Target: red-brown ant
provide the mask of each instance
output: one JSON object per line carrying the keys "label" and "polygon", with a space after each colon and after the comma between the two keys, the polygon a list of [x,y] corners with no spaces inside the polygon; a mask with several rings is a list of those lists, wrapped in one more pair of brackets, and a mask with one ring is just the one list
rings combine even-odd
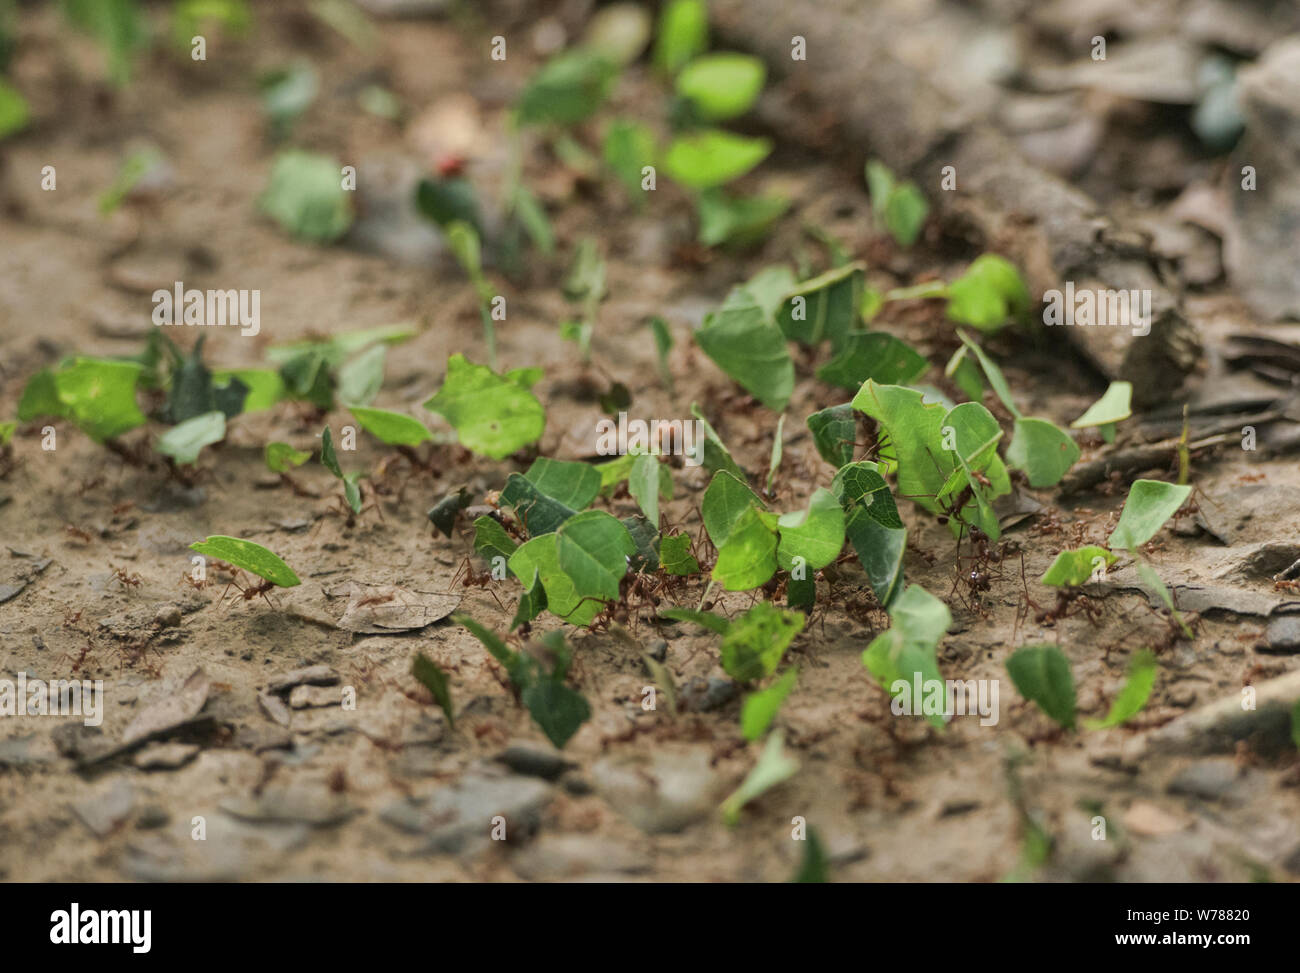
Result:
{"label": "red-brown ant", "polygon": [[[223,592],[219,601],[223,601],[230,587],[235,587],[244,601],[249,601],[260,595],[271,608],[279,610],[277,606],[267,597],[268,593],[274,589],[275,583],[268,579],[260,579],[257,584],[248,584],[241,586],[238,582],[237,577],[233,577]],[[244,576],[243,572],[236,568],[236,575]],[[235,597],[232,601],[239,600]]]}

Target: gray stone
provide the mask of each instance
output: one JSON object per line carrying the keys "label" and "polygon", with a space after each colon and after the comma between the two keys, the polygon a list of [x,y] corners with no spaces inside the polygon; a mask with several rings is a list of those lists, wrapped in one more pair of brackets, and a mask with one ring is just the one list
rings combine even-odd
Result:
{"label": "gray stone", "polygon": [[337,685],[340,680],[339,674],[328,665],[314,665],[293,670],[275,677],[268,683],[267,692],[281,694],[301,685],[330,686]]}
{"label": "gray stone", "polygon": [[1266,630],[1264,643],[1256,647],[1261,651],[1272,653],[1293,654],[1300,651],[1300,613],[1277,614],[1270,618]]}
{"label": "gray stone", "polygon": [[165,628],[180,626],[182,618],[182,612],[179,606],[172,604],[164,604],[157,607],[154,621],[159,625]]}
{"label": "gray stone", "polygon": [[590,770],[595,791],[621,814],[644,831],[653,834],[675,832],[715,811],[725,786],[711,766],[711,754],[707,747],[687,750],[657,750],[649,753],[629,754],[599,760]]}
{"label": "gray stone", "polygon": [[1168,793],[1199,798],[1204,800],[1215,801],[1225,799],[1237,787],[1243,776],[1233,757],[1221,757],[1201,760],[1186,767],[1176,775],[1167,788]]}
{"label": "gray stone", "polygon": [[303,824],[315,827],[324,827],[342,823],[360,811],[341,795],[333,793],[323,786],[292,785],[288,787],[264,790],[261,794],[226,798],[218,806],[225,813],[245,821],[261,823]]}
{"label": "gray stone", "polygon": [[427,837],[424,850],[435,853],[458,853],[478,850],[490,840],[495,817],[505,818],[507,842],[513,842],[529,837],[540,828],[542,810],[550,803],[553,793],[549,785],[538,779],[482,767],[466,771],[458,781],[433,791],[425,797],[399,800],[381,812],[381,819],[398,829]]}
{"label": "gray stone", "polygon": [[156,743],[148,745],[135,755],[133,762],[135,766],[141,769],[177,769],[192,760],[200,751],[199,745],[173,742],[174,743]]}
{"label": "gray stone", "polygon": [[291,722],[291,714],[288,707],[282,699],[268,693],[261,693],[258,697],[259,706],[268,718],[283,727],[288,727]]}
{"label": "gray stone", "polygon": [[653,861],[646,850],[615,839],[583,834],[545,835],[513,857],[512,864],[515,872],[522,878],[532,881],[568,880],[592,874],[607,875],[637,874],[650,871]]}
{"label": "gray stone", "polygon": [[497,759],[516,773],[552,780],[559,776],[566,770],[577,765],[564,757],[558,750],[526,742],[513,742],[507,748]]}
{"label": "gray stone", "polygon": [[337,706],[341,704],[341,692],[337,687],[323,686],[300,685],[293,688],[289,697],[289,704],[292,709],[301,709],[322,707]]}
{"label": "gray stone", "polygon": [[738,696],[738,686],[731,680],[712,676],[706,680],[699,677],[693,677],[680,692],[680,703],[686,711],[705,712],[717,709],[727,704]]}
{"label": "gray stone", "polygon": [[1300,669],[1255,685],[1255,709],[1242,709],[1243,695],[1238,692],[1189,712],[1141,738],[1141,752],[1133,755],[1138,760],[1142,755],[1169,754],[1205,755],[1217,753],[1234,753],[1238,742],[1247,741],[1259,752],[1267,756],[1294,747],[1290,740],[1291,710],[1300,699]]}
{"label": "gray stone", "polygon": [[102,838],[112,833],[130,814],[135,800],[135,790],[126,778],[118,776],[107,787],[79,802],[72,805],[72,810],[92,833]]}

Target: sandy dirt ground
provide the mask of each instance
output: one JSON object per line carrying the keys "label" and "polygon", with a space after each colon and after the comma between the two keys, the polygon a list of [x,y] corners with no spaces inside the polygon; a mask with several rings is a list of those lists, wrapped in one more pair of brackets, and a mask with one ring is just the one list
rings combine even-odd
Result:
{"label": "sandy dirt ground", "polygon": [[[379,503],[350,526],[337,512],[335,483],[314,463],[298,479],[319,497],[298,496],[266,474],[261,447],[273,439],[312,449],[324,421],[337,430],[350,419],[288,404],[232,421],[229,437],[183,482],[155,461],[134,466],[60,422],[56,450],[41,450],[41,422],[20,427],[0,490],[0,582],[21,589],[0,606],[0,677],[103,679],[106,708],[99,728],[68,716],[0,720],[0,876],[7,880],[786,880],[800,864],[792,820],[802,816],[826,842],[836,880],[994,881],[1017,872],[1028,826],[1055,840],[1049,859],[1026,878],[1200,881],[1300,877],[1300,784],[1294,750],[1159,748],[1149,742],[1179,717],[1296,670],[1295,644],[1272,630],[1267,611],[1295,596],[1274,590],[1275,561],[1300,558],[1300,481],[1293,457],[1260,458],[1231,447],[1195,458],[1196,506],[1154,540],[1148,557],[1182,598],[1231,588],[1253,611],[1205,597],[1186,641],[1137,588],[1131,562],[1115,570],[1086,613],[1037,622],[1055,595],[1035,581],[1062,548],[1106,540],[1126,491],[1114,485],[1066,498],[1036,490],[1039,511],[1006,533],[1007,553],[976,606],[950,533],[926,513],[900,502],[910,533],[906,578],[949,600],[955,621],[938,654],[948,679],[1002,679],[999,724],[959,718],[942,734],[919,720],[897,720],[859,655],[886,622],[854,562],[835,566],[820,583],[818,608],[790,652],[801,680],[777,720],[801,769],[725,827],[716,806],[751,767],[761,747],[741,738],[738,691],[723,676],[714,635],[656,620],[648,602],[604,631],[571,630],[577,686],[594,713],[561,754],[546,742],[478,642],[448,620],[406,634],[358,635],[337,628],[347,581],[442,593],[472,550],[468,522],[450,540],[430,530],[426,509],[461,483],[482,496],[528,461],[484,462],[451,443],[429,446],[424,470],[362,435],[344,466],[371,471]],[[489,187],[504,166],[503,111],[536,59],[489,67],[483,25],[417,20],[380,23],[376,49],[363,54],[288,4],[261,17],[254,41],[226,46],[204,66],[153,54],[133,85],[110,96],[87,78],[89,53],[48,14],[27,16],[14,74],[31,93],[38,125],[4,147],[0,225],[0,416],[12,415],[28,375],[68,354],[135,354],[149,330],[150,292],[172,284],[261,289],[262,334],[209,336],[210,364],[255,365],[269,344],[407,320],[420,333],[390,355],[380,406],[413,409],[439,387],[450,353],[484,359],[473,292],[448,258],[412,263],[377,254],[358,234],[328,249],[292,242],[255,209],[274,153],[252,80],[257,71],[308,56],[322,75],[322,94],[294,131],[293,142],[358,166],[360,206],[377,206],[446,146],[464,149]],[[689,331],[736,281],[811,244],[791,219],[755,254],[705,253],[692,244],[687,201],[667,186],[644,212],[631,210],[615,188],[577,180],[540,146],[530,146],[524,171],[550,209],[562,245],[597,234],[611,267],[589,369],[558,336],[560,268],[538,267],[508,288],[509,318],[500,328],[502,366],[542,365],[538,392],[549,413],[540,455],[589,458],[602,389],[623,381],[640,416],[685,417],[696,401],[748,470],[766,469],[775,421],[690,344]],[[860,172],[783,142],[763,171],[796,199],[795,211],[848,243],[885,287],[961,267],[970,258],[938,236],[906,255],[871,232]],[[1017,645],[1057,642],[1072,662],[1083,716],[1103,717],[1137,648],[1155,649],[1161,671],[1149,706],[1125,728],[1066,735],[1012,689],[1003,662]],[[211,534],[243,536],[275,548],[305,582],[277,599],[219,603],[225,579],[189,585],[190,543]],[[991,342],[1027,412],[1067,424],[1105,387],[1062,348],[1020,348]],[[800,418],[845,396],[813,379],[811,361],[801,361],[773,507],[795,510],[831,478]],[[175,184],[158,198],[100,217],[95,202],[130,146],[149,143],[166,151]],[[202,713],[163,744],[112,756],[128,724],[160,699],[205,694]],[[942,364],[957,342],[939,307],[914,302],[888,311],[880,323]],[[686,701],[678,715],[641,708],[644,652],[661,652]],[[514,581],[456,590],[465,611],[504,630],[521,591]],[[307,666],[326,667],[327,690],[302,709],[258,703],[279,678]],[[705,471],[679,467],[665,518],[698,536]],[[409,670],[418,651],[449,671],[459,716],[453,729]],[[354,90],[370,77],[383,77],[410,112],[397,124],[358,111]],[[675,333],[673,396],[659,384],[646,316],[662,313]],[[634,67],[614,105],[630,115],[662,110],[653,78]],[[695,607],[703,586],[692,579],[659,604]],[[735,615],[755,596],[725,594],[715,609]],[[509,820],[508,841],[487,840],[495,813]],[[40,190],[44,165],[57,166],[58,191]],[[600,502],[621,516],[636,510],[627,497]],[[1231,294],[1199,298],[1231,316]],[[1107,841],[1092,839],[1097,815],[1108,822]],[[355,691],[356,708],[342,708],[340,686]]]}

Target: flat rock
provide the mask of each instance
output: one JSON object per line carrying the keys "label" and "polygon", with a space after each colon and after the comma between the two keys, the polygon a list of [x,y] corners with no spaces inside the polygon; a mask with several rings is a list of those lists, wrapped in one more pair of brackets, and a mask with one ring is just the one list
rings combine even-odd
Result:
{"label": "flat rock", "polygon": [[513,742],[496,758],[515,773],[552,780],[558,777],[567,770],[577,766],[556,749],[528,742]]}
{"label": "flat rock", "polygon": [[294,687],[289,696],[289,705],[293,710],[301,709],[335,706],[341,705],[342,695],[338,687],[301,685]]}
{"label": "flat rock", "polygon": [[287,728],[291,721],[291,714],[285,702],[277,696],[262,692],[258,697],[259,706],[267,717],[279,725]]}
{"label": "flat rock", "polygon": [[[274,869],[286,852],[306,845],[312,830],[307,825],[262,823],[252,825],[211,813],[203,812],[197,815],[184,814],[166,831],[154,830],[136,834],[128,844],[120,866],[126,877],[139,881],[172,882],[225,882],[251,879]],[[203,819],[204,840],[194,840],[193,833],[199,818]]]}
{"label": "flat rock", "polygon": [[196,668],[178,689],[157,698],[136,715],[124,732],[122,743],[128,745],[162,735],[186,723],[199,714],[207,700],[209,689],[209,681],[201,668]]}
{"label": "flat rock", "polygon": [[1236,693],[1186,713],[1142,738],[1143,754],[1172,754],[1203,755],[1234,752],[1238,741],[1247,741],[1265,755],[1281,752],[1291,746],[1291,710],[1300,699],[1300,669],[1255,685],[1254,709],[1243,709],[1244,694]]}
{"label": "flat rock", "polygon": [[101,838],[108,836],[122,824],[130,814],[135,801],[135,789],[125,777],[119,776],[104,788],[85,799],[72,805],[72,810],[92,833]]}
{"label": "flat rock", "polygon": [[1168,793],[1199,798],[1210,801],[1227,799],[1244,775],[1232,757],[1221,757],[1201,760],[1188,766],[1178,773],[1166,788]]}
{"label": "flat rock", "polygon": [[1261,651],[1270,653],[1293,654],[1300,651],[1300,613],[1286,613],[1272,615],[1267,625],[1264,642],[1256,647]]}
{"label": "flat rock", "polygon": [[135,755],[133,762],[135,766],[141,769],[176,769],[189,762],[199,753],[201,748],[196,744],[174,743],[155,743],[146,746]]}
{"label": "flat rock", "polygon": [[404,831],[428,837],[425,851],[436,853],[457,853],[476,850],[490,840],[494,817],[503,817],[506,823],[506,840],[511,842],[531,836],[540,828],[542,810],[550,803],[553,793],[549,785],[538,779],[483,767],[469,770],[456,781],[433,791],[425,797],[400,800],[381,811],[381,820]]}
{"label": "flat rock", "polygon": [[522,878],[532,881],[569,880],[588,875],[627,875],[649,872],[652,866],[652,858],[645,849],[615,839],[583,834],[566,834],[562,835],[545,835],[515,855],[512,861],[513,870]]}
{"label": "flat rock", "polygon": [[591,778],[595,791],[628,820],[650,834],[676,832],[713,811],[721,799],[725,784],[711,766],[711,755],[706,747],[687,750],[665,750],[607,758],[599,761],[591,767]]}
{"label": "flat rock", "polygon": [[1182,816],[1166,810],[1148,801],[1139,800],[1134,802],[1124,814],[1124,824],[1127,829],[1135,834],[1146,837],[1156,837],[1176,833],[1187,828],[1190,822]]}
{"label": "flat rock", "polygon": [[300,685],[329,686],[338,685],[340,677],[336,670],[327,665],[314,665],[293,670],[275,677],[267,684],[267,693],[282,694]]}
{"label": "flat rock", "polygon": [[268,789],[257,795],[230,797],[221,801],[219,807],[225,813],[244,821],[260,823],[303,824],[315,827],[325,827],[341,823],[358,813],[359,809],[352,805],[341,795],[333,793],[323,786],[291,785],[283,788]]}

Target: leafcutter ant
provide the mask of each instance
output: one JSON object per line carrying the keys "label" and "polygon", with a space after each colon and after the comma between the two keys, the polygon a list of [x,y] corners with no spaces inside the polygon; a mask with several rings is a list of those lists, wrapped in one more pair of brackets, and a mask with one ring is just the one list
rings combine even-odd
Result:
{"label": "leafcutter ant", "polygon": [[[250,583],[240,586],[238,577],[248,578],[242,570],[235,569],[235,573],[219,600],[223,602],[231,586],[235,587],[244,601],[249,601],[260,595],[271,608],[278,610],[278,606],[273,603],[266,595],[275,588],[275,583],[267,579],[259,579],[257,584]],[[230,599],[237,602],[238,597]]]}

